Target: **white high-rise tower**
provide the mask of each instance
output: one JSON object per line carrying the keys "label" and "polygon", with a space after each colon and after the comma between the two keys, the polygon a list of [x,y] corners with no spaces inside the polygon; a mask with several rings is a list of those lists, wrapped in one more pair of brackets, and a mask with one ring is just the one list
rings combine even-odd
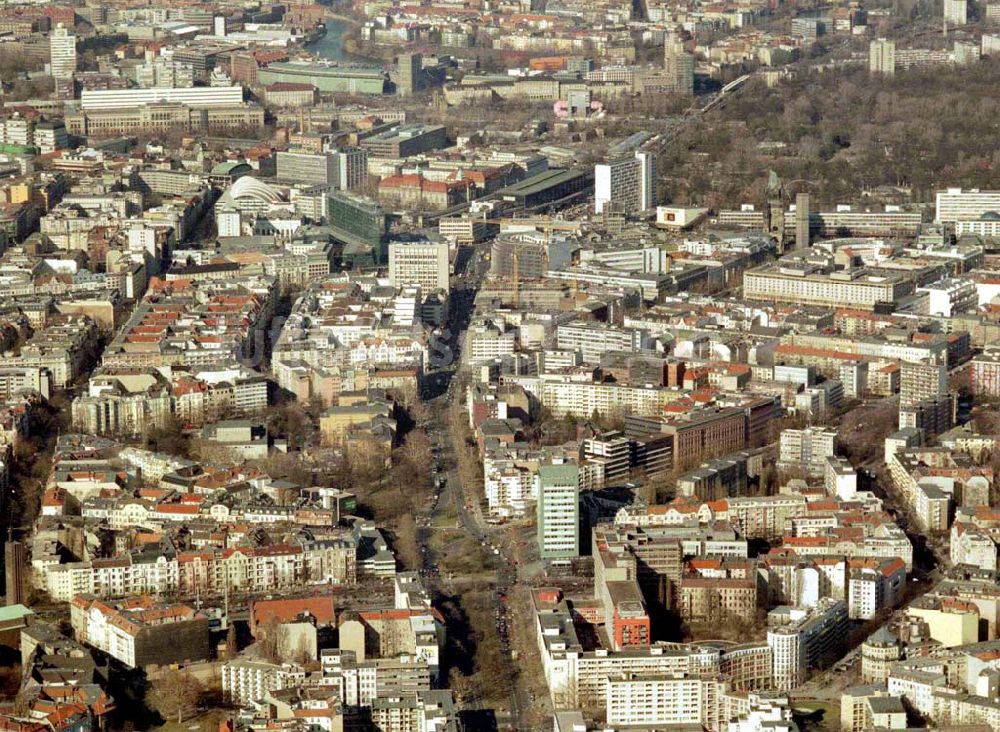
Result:
{"label": "white high-rise tower", "polygon": [[72,79],[77,67],[76,39],[61,22],[51,33],[50,42],[50,66],[52,76],[56,79]]}

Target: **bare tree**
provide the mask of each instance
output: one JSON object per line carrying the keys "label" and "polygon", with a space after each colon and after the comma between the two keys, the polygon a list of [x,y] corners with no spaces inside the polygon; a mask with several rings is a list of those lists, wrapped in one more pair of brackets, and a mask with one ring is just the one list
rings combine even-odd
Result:
{"label": "bare tree", "polygon": [[404,566],[409,570],[419,569],[421,563],[417,533],[417,526],[411,513],[402,516],[397,525],[395,533],[396,540],[395,545],[397,555]]}
{"label": "bare tree", "polygon": [[154,680],[150,689],[147,693],[146,699],[150,706],[158,712],[165,720],[175,718],[178,724],[183,723],[184,717],[196,712],[204,687],[200,681],[188,672],[168,673]]}

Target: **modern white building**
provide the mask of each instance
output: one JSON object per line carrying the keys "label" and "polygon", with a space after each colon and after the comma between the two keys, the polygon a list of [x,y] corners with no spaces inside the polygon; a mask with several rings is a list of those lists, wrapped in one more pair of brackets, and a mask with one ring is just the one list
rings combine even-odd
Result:
{"label": "modern white building", "polygon": [[276,156],[276,178],[289,183],[329,186],[337,190],[352,190],[361,187],[367,179],[367,151],[360,148],[349,148],[342,150],[319,153],[295,152],[278,152]]}
{"label": "modern white building", "polygon": [[62,121],[44,121],[36,124],[35,128],[34,141],[39,150],[43,154],[48,154],[69,147],[69,138],[65,127]]}
{"label": "modern white building", "polygon": [[958,278],[948,278],[916,288],[916,293],[921,294],[926,294],[928,298],[928,312],[931,316],[948,317],[974,309],[977,305],[977,290],[975,284],[966,279]]}
{"label": "modern white building", "polygon": [[492,322],[475,324],[468,329],[463,356],[471,366],[514,354],[517,344],[517,331]]}
{"label": "modern white building", "polygon": [[50,66],[52,76],[56,79],[71,79],[77,68],[76,37],[60,22],[52,32],[50,38]]}
{"label": "modern white building", "polygon": [[243,104],[243,86],[229,86],[227,87],[201,87],[181,88],[175,87],[102,90],[82,90],[80,100],[82,109],[86,111],[109,109],[131,108],[160,103],[182,104],[192,108],[210,108],[232,106],[239,106]]}
{"label": "modern white building", "polygon": [[880,74],[886,76],[892,76],[895,74],[896,62],[896,46],[895,41],[883,38],[879,38],[870,42],[869,49],[869,71],[873,74]]}
{"label": "modern white building", "polygon": [[964,190],[960,188],[950,188],[944,191],[937,192],[936,197],[935,221],[939,223],[954,223],[960,221],[977,220],[982,218],[984,214],[991,212],[1000,213],[1000,190],[989,191],[977,189]]}
{"label": "modern white building", "polygon": [[867,361],[858,360],[842,364],[838,370],[838,376],[844,391],[844,397],[848,399],[861,399],[867,390],[869,366]]}
{"label": "modern white building", "polygon": [[856,497],[858,489],[857,482],[857,473],[847,459],[837,456],[826,457],[824,483],[827,494],[841,501],[851,501]]}
{"label": "modern white building", "polygon": [[610,204],[619,205],[625,213],[629,214],[650,209],[655,205],[655,181],[656,177],[655,156],[650,152],[636,151],[632,157],[623,157],[607,163],[603,163],[595,165],[595,212],[601,215]]}
{"label": "modern white building", "polygon": [[556,332],[558,350],[579,351],[584,362],[598,364],[602,354],[615,351],[624,352],[636,352],[645,347],[648,339],[645,331],[633,329],[625,329],[598,323],[579,321],[559,325]]}
{"label": "modern white building", "polygon": [[949,25],[954,26],[965,26],[968,22],[968,0],[943,0],[943,13],[945,22]]}
{"label": "modern white building", "polygon": [[400,287],[418,285],[424,293],[448,292],[450,271],[449,262],[449,245],[445,242],[392,242],[389,246],[389,279],[393,286]]}
{"label": "modern white building", "polygon": [[616,726],[649,725],[678,725],[699,724],[711,729],[716,722],[719,705],[718,700],[724,689],[722,682],[715,679],[681,676],[631,673],[609,678],[606,687],[606,711],[608,724]]}
{"label": "modern white building", "polygon": [[33,121],[26,118],[16,112],[5,120],[0,121],[0,143],[22,146],[31,146],[35,144],[35,125]]}
{"label": "modern white building", "polygon": [[167,87],[189,88],[194,86],[194,71],[191,65],[173,61],[159,59],[136,67],[133,72],[137,85],[144,88]]}
{"label": "modern white building", "polygon": [[[986,213],[980,219],[966,219],[955,221],[955,232],[956,236],[960,237],[964,235],[973,235],[991,238],[995,238],[1000,237],[1000,213],[991,211]],[[1000,37],[998,37],[998,43],[1000,43]]]}
{"label": "modern white building", "polygon": [[819,666],[821,662],[832,657],[844,641],[848,616],[847,605],[842,601],[823,597],[813,609],[781,607],[769,613],[769,629],[767,635],[767,642],[772,651],[773,675],[775,688],[782,691],[794,688],[805,680],[807,670]]}

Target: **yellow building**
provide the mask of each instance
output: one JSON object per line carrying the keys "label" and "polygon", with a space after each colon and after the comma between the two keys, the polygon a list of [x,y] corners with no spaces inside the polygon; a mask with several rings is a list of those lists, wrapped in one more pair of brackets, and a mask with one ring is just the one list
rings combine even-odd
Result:
{"label": "yellow building", "polygon": [[931,639],[940,643],[945,647],[954,647],[979,642],[979,612],[974,604],[950,598],[923,598],[909,607],[907,611],[910,618],[921,620],[927,624],[929,635]]}
{"label": "yellow building", "polygon": [[334,445],[343,443],[349,433],[363,431],[377,431],[377,426],[386,425],[395,433],[395,422],[393,418],[395,406],[391,399],[387,398],[383,390],[377,389],[370,389],[362,392],[341,392],[338,399],[338,405],[329,408],[320,415],[320,431],[323,444]]}

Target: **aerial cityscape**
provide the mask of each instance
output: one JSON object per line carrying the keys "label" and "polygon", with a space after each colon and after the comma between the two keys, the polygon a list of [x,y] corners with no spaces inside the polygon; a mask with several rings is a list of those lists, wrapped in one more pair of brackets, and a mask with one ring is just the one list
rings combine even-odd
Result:
{"label": "aerial cityscape", "polygon": [[0,732],[848,732],[1000,730],[1000,0],[420,0],[242,0],[0,0]]}

